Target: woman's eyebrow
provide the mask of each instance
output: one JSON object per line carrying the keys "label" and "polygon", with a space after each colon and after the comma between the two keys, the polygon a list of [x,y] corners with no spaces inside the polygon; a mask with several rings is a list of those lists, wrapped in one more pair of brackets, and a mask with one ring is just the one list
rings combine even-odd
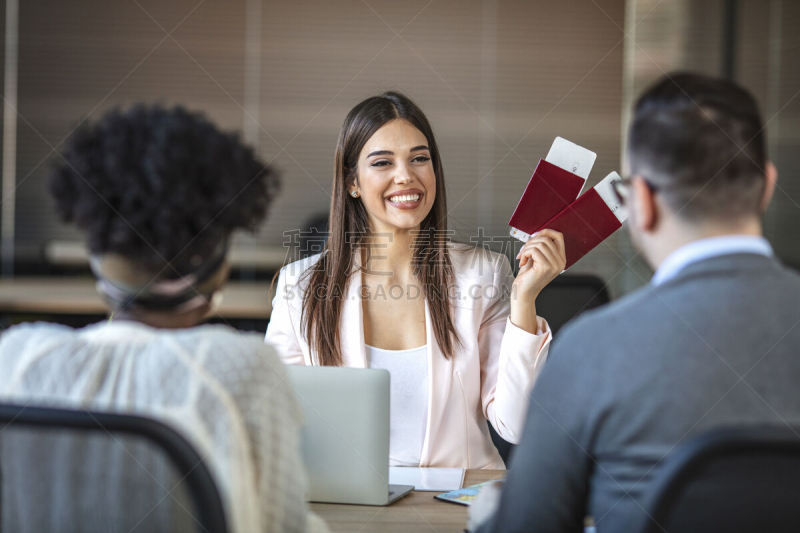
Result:
{"label": "woman's eyebrow", "polygon": [[[387,150],[378,150],[370,153],[366,156],[368,157],[384,155],[394,155],[394,152]],[[421,151],[425,151],[429,150],[428,146],[424,145],[420,145],[415,147],[414,147],[409,150],[411,152]]]}

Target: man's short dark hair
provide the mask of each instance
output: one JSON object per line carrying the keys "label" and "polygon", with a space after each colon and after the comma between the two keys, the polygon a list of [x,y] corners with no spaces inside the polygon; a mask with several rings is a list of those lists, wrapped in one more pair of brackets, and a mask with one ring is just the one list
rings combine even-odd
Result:
{"label": "man's short dark hair", "polygon": [[766,144],[762,123],[756,102],[749,92],[731,81],[690,73],[673,73],[665,76],[643,94],[636,104],[629,133],[628,148],[631,174],[641,176],[656,189],[670,208],[682,218],[689,221],[713,220],[728,221],[760,213],[760,202],[765,186]]}

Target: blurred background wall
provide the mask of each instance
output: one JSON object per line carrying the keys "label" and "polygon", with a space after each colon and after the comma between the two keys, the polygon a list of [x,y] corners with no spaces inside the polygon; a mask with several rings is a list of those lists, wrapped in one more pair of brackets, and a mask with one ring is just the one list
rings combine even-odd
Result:
{"label": "blurred background wall", "polygon": [[[239,130],[263,158],[283,171],[284,190],[258,235],[238,238],[236,252],[255,259],[272,250],[273,256],[316,214],[328,212],[333,153],[338,130],[347,111],[361,99],[389,89],[404,91],[422,107],[433,125],[444,159],[451,228],[456,239],[510,252],[506,223],[539,158],[544,157],[555,135],[563,136],[599,154],[588,186],[622,166],[625,129],[633,100],[648,84],[672,69],[684,68],[731,77],[755,92],[766,120],[771,154],[780,172],[780,186],[766,219],[766,230],[779,255],[789,264],[800,266],[800,64],[795,57],[799,47],[800,2],[792,0],[561,0],[557,1],[469,0],[298,0],[291,2],[249,0],[1,1],[4,110],[2,227],[4,275],[41,271],[54,244],[80,243],[77,231],[58,222],[44,185],[49,163],[77,125],[115,106],[144,101],[180,104],[205,113],[224,128]],[[651,274],[620,231],[570,270],[601,275],[616,297],[645,283]]]}

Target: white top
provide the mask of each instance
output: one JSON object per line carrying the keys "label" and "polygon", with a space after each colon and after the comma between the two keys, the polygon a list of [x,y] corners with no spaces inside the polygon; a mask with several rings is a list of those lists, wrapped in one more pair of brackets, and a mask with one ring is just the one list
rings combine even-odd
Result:
{"label": "white top", "polygon": [[670,254],[660,265],[652,278],[651,283],[655,285],[659,285],[675,277],[682,269],[690,264],[713,257],[724,255],[740,253],[748,253],[769,256],[774,254],[768,241],[762,237],[749,235],[728,235],[719,237],[707,238],[694,241],[679,248]]}
{"label": "white top", "polygon": [[[102,322],[79,330],[52,324],[24,324],[7,330],[0,338],[0,401],[137,414],[159,419],[182,433],[205,460],[217,484],[225,507],[227,519],[232,532],[285,532],[328,531],[322,519],[310,513],[305,502],[306,480],[298,449],[301,413],[287,382],[286,371],[273,350],[257,334],[243,334],[225,326],[205,326],[176,330],[157,329],[129,321]],[[91,499],[91,487],[83,487],[86,497]],[[70,516],[62,516],[64,523],[70,523]]]}
{"label": "white top", "polygon": [[426,428],[429,399],[428,394],[428,370],[427,345],[407,350],[386,350],[366,345],[369,367],[388,370],[390,375],[390,466],[419,466]]}
{"label": "white top", "polygon": [[[427,429],[420,462],[426,467],[488,468],[502,469],[506,467],[489,437],[486,424],[487,419],[502,438],[516,444],[522,436],[531,389],[546,361],[552,337],[548,324],[542,317],[537,317],[537,335],[514,326],[509,318],[510,298],[514,276],[507,256],[478,247],[450,242],[447,247],[454,274],[454,284],[449,289],[454,330],[461,342],[454,343],[452,357],[447,357],[436,342],[430,304],[425,300],[426,343],[428,352],[428,386],[429,402]],[[318,254],[285,266],[278,277],[266,339],[278,350],[285,364],[318,365],[322,356],[309,342],[303,323],[303,299],[309,289],[307,273],[322,256]],[[365,340],[363,306],[363,285],[360,274],[361,254],[352,255],[351,280],[341,292],[340,341],[342,367],[369,368]]]}

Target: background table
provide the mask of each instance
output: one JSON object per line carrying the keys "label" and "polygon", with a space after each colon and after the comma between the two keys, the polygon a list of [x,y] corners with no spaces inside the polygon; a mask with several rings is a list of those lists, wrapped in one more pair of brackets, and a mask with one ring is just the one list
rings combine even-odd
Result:
{"label": "background table", "polygon": [[[351,505],[314,503],[310,504],[311,509],[326,521],[333,532],[394,533],[460,533],[465,529],[469,507],[433,499],[438,492],[413,492],[391,505],[382,507]],[[465,476],[464,487],[490,480],[503,478],[506,474],[506,470],[468,470]]]}
{"label": "background table", "polygon": [[[95,288],[96,280],[88,277],[62,278],[50,277],[19,277],[0,281],[0,312],[34,313],[71,314],[106,314],[107,307]],[[272,292],[269,281],[246,282],[242,281],[228,281],[223,290],[223,302],[216,316],[224,318],[241,318],[268,319],[271,309]]]}

